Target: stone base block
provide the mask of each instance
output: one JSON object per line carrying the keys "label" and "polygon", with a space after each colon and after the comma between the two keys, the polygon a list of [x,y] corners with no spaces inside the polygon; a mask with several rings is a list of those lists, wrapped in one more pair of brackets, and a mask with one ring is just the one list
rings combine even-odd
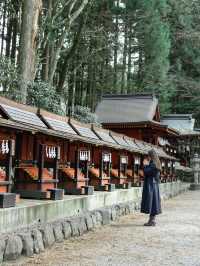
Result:
{"label": "stone base block", "polygon": [[12,193],[0,193],[0,208],[7,208],[14,207],[16,203],[16,194]]}
{"label": "stone base block", "polygon": [[83,193],[82,194],[83,189],[81,188],[69,188],[71,189],[68,188],[64,190],[64,193],[67,195],[82,195]]}
{"label": "stone base block", "polygon": [[108,187],[108,192],[113,192],[115,189],[115,184],[109,184]]}
{"label": "stone base block", "polygon": [[196,190],[200,190],[200,184],[198,184],[192,183],[190,186],[190,190],[194,190],[192,191]]}
{"label": "stone base block", "polygon": [[64,190],[62,189],[49,189],[47,190],[51,192],[51,194],[50,199],[53,200],[62,200],[64,195]]}
{"label": "stone base block", "polygon": [[72,195],[93,195],[94,193],[94,187],[92,186],[84,186],[80,188],[75,188],[65,189],[65,194]]}
{"label": "stone base block", "polygon": [[127,182],[129,183],[126,183],[126,188],[129,189],[132,187],[132,183],[131,182]]}
{"label": "stone base block", "polygon": [[28,190],[17,190],[16,193],[17,191],[18,195],[19,193],[21,198],[34,199],[50,199],[51,197],[51,192],[49,191],[44,191],[38,190],[34,191]]}
{"label": "stone base block", "polygon": [[99,186],[95,186],[95,190],[98,191],[107,191],[108,187],[107,185],[97,185]]}
{"label": "stone base block", "polygon": [[87,195],[93,195],[94,193],[94,187],[92,186],[85,186],[83,187],[84,191],[84,194]]}
{"label": "stone base block", "polygon": [[121,189],[130,189],[131,187],[131,182],[127,182],[127,183],[122,184],[118,184],[117,183],[116,188]]}

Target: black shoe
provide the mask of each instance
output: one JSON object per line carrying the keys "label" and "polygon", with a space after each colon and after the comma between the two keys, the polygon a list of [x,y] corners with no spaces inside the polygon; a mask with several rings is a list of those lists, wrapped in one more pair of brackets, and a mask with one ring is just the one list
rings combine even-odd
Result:
{"label": "black shoe", "polygon": [[156,225],[155,221],[150,221],[146,223],[145,222],[144,226],[155,226]]}

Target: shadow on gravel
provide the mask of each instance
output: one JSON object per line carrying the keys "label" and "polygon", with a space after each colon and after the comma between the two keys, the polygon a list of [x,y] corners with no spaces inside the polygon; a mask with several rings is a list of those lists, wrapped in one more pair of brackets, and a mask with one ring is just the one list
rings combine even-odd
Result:
{"label": "shadow on gravel", "polygon": [[144,227],[144,225],[142,224],[122,224],[118,225],[110,225],[113,227],[120,228],[127,227],[125,228],[134,227]]}

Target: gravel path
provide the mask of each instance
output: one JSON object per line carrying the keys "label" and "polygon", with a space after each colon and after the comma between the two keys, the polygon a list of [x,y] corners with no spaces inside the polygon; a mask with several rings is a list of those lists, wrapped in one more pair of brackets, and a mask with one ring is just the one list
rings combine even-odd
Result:
{"label": "gravel path", "polygon": [[10,265],[29,266],[37,265],[48,266],[52,265],[59,266],[63,265],[76,266],[140,266],[176,266],[180,265],[189,266],[200,266],[200,192],[188,192],[166,202],[163,207],[163,214],[159,216],[157,220],[158,224],[156,227],[151,227],[147,228],[142,226],[147,218],[145,215],[137,214],[123,217],[117,222],[110,225],[89,233],[81,237],[68,240],[60,244],[56,244],[53,248],[46,251],[42,254],[36,255],[32,258],[26,258],[22,259],[16,263],[6,263],[2,265],[6,266]]}

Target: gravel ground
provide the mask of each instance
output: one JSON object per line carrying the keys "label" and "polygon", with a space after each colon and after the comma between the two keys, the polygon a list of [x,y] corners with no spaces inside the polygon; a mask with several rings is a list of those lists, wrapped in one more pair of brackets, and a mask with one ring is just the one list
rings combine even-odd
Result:
{"label": "gravel ground", "polygon": [[52,249],[47,250],[43,253],[32,258],[23,258],[16,263],[4,263],[3,266],[17,265],[22,266],[32,266],[36,265],[49,266],[59,266],[63,265],[76,266],[133,266],[176,266],[180,265],[189,266],[200,266],[200,192],[188,192],[164,203],[163,210],[163,214],[158,217],[156,227],[144,227],[143,224],[147,219],[146,215],[138,214],[123,217],[117,222],[99,229],[94,232],[90,232],[81,237],[68,240],[62,243],[54,245]]}

